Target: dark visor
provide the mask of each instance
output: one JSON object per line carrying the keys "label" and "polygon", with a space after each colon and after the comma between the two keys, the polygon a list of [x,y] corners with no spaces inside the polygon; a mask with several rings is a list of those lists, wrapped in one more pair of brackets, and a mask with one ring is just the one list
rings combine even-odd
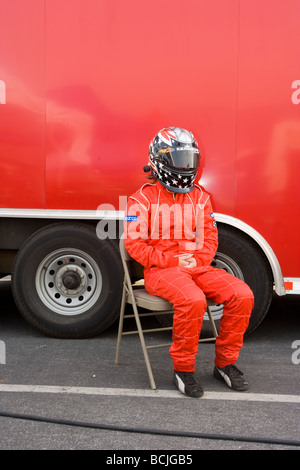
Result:
{"label": "dark visor", "polygon": [[172,149],[172,151],[162,153],[162,161],[164,164],[177,169],[193,169],[198,168],[199,164],[199,150],[196,148],[185,149],[179,148],[177,149]]}

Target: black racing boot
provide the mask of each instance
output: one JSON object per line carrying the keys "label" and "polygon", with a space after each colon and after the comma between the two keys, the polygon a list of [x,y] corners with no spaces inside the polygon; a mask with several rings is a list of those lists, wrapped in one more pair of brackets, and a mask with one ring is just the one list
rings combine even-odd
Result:
{"label": "black racing boot", "polygon": [[200,385],[195,378],[193,372],[186,372],[174,371],[174,382],[179,390],[181,392],[186,395],[190,397],[201,397],[204,393]]}
{"label": "black racing boot", "polygon": [[234,390],[239,391],[244,391],[248,389],[248,382],[244,379],[243,374],[235,365],[231,364],[222,368],[215,367],[213,372],[213,376],[218,379],[224,381],[228,386]]}

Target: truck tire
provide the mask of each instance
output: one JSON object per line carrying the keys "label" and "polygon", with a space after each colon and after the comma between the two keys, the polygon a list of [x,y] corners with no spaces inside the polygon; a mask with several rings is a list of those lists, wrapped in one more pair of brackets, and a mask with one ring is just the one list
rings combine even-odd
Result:
{"label": "truck tire", "polygon": [[[217,252],[211,266],[223,269],[246,282],[252,290],[254,295],[255,303],[250,319],[249,325],[245,335],[247,335],[254,331],[262,321],[267,313],[271,304],[273,289],[273,276],[269,265],[264,254],[257,244],[246,235],[235,229],[222,224],[218,224],[219,244]],[[213,315],[218,327],[219,319],[222,317],[223,305],[218,305],[212,308]]]}
{"label": "truck tire", "polygon": [[60,338],[84,338],[94,336],[105,330],[115,321],[118,316],[122,290],[123,270],[116,245],[112,239],[99,240],[96,235],[96,227],[79,223],[78,222],[52,224],[34,233],[24,244],[20,249],[15,260],[12,273],[12,291],[17,308],[27,321],[32,325],[48,335]]}
{"label": "truck tire", "polygon": [[[219,242],[218,249],[211,265],[217,268],[223,269],[247,283],[253,291],[255,302],[246,334],[247,335],[254,331],[262,321],[267,313],[271,304],[273,289],[273,278],[271,270],[265,256],[260,248],[248,236],[233,228],[222,224],[218,224]],[[223,310],[223,305],[216,305],[211,308],[214,320],[218,329]],[[211,329],[207,314],[205,314],[201,335],[201,337],[206,337],[211,336]],[[170,326],[172,323],[172,316],[162,316],[157,315],[159,322],[164,326]]]}

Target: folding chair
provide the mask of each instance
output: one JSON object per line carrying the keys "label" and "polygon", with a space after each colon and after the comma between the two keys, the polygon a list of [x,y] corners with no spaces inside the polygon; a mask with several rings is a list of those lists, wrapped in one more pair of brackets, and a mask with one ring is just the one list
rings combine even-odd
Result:
{"label": "folding chair", "polygon": [[[131,258],[125,247],[123,238],[121,237],[119,247],[124,270],[124,281],[119,323],[115,361],[116,366],[119,364],[121,342],[122,336],[134,334],[138,334],[142,348],[150,383],[151,389],[156,389],[156,386],[148,353],[148,349],[170,346],[173,343],[163,343],[152,345],[146,345],[144,333],[151,333],[172,330],[172,326],[168,327],[160,327],[143,330],[140,318],[159,315],[170,314],[174,312],[172,305],[167,301],[157,296],[150,295],[142,285],[136,281],[143,278],[143,267]],[[205,342],[215,340],[218,334],[211,311],[211,306],[215,304],[207,299],[207,312],[213,332],[213,336],[209,338],[200,339],[199,342]],[[135,318],[136,329],[129,331],[123,331],[124,320],[130,318]],[[127,303],[132,305],[133,314],[125,314],[125,308]],[[139,313],[139,308],[150,311],[150,313]]]}

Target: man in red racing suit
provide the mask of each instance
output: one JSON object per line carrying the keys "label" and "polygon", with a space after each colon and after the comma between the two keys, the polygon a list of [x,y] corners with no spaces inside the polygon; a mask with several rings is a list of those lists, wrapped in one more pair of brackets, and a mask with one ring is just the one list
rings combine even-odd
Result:
{"label": "man in red racing suit", "polygon": [[[167,299],[174,307],[173,326],[173,342],[169,351],[173,361],[175,376],[175,382],[180,391],[189,396],[200,396],[204,393],[198,382],[194,379],[195,361],[207,298],[224,305],[218,336],[215,345],[215,363],[214,376],[223,380],[233,389],[244,390],[248,388],[242,374],[234,365],[237,360],[243,344],[243,337],[248,325],[254,302],[252,292],[247,284],[223,270],[211,266],[218,244],[217,229],[209,196],[202,187],[193,184],[188,187],[188,191],[176,191],[177,183],[171,190],[161,177],[161,173],[152,171],[156,178],[155,184],[146,184],[129,198],[125,218],[125,247],[132,257],[144,266],[145,288],[149,293]],[[182,175],[177,178],[179,182],[186,175],[181,168]],[[171,128],[174,138],[178,128]]]}

